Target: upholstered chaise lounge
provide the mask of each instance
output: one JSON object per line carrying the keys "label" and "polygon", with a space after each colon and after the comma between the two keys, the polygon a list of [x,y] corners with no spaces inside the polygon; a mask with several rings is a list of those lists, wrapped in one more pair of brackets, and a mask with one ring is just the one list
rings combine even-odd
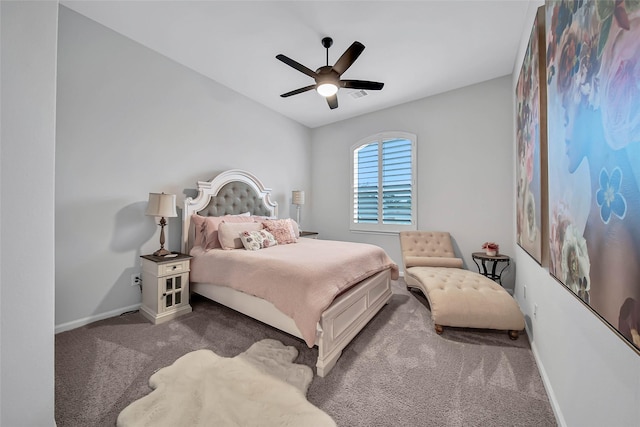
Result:
{"label": "upholstered chaise lounge", "polygon": [[462,259],[455,257],[449,232],[408,231],[399,233],[405,274],[407,286],[421,290],[429,301],[432,319],[435,325],[436,333],[442,334],[444,326],[507,330],[511,339],[517,339],[520,331],[524,328],[524,318],[517,303],[504,288],[492,280],[480,274],[464,269]]}

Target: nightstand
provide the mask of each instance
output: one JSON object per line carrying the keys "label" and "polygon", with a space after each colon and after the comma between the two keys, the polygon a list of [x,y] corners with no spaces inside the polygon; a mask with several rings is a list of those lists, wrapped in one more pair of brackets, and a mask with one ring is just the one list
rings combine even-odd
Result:
{"label": "nightstand", "polygon": [[183,314],[191,312],[192,308],[189,303],[189,276],[191,256],[184,254],[178,254],[173,257],[160,257],[152,255],[142,255],[142,304],[139,312],[147,319],[155,324],[161,323],[175,318]]}
{"label": "nightstand", "polygon": [[319,235],[319,233],[318,232],[308,231],[300,231],[300,237],[303,238],[308,238],[317,239]]}
{"label": "nightstand", "polygon": [[[510,264],[510,257],[502,254],[488,255],[484,252],[474,252],[472,255],[473,262],[477,265],[479,273],[493,280],[502,285],[501,278],[503,272]],[[498,272],[496,272],[497,264],[503,262],[507,264]],[[488,271],[488,266],[492,270]],[[479,260],[480,264],[476,261]]]}

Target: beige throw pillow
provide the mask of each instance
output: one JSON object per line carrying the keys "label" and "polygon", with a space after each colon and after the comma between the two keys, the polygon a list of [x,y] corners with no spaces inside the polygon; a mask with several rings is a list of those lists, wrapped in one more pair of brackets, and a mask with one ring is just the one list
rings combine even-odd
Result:
{"label": "beige throw pillow", "polygon": [[219,242],[222,248],[227,250],[234,249],[240,249],[244,247],[240,236],[243,231],[258,231],[262,229],[262,224],[257,222],[247,223],[233,223],[223,222],[219,224],[218,233]]}

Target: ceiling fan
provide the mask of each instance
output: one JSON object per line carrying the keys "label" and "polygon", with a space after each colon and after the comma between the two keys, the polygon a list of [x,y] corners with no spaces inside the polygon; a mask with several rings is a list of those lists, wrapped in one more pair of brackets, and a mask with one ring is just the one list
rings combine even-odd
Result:
{"label": "ceiling fan", "polygon": [[299,71],[315,79],[315,84],[304,87],[279,95],[284,98],[311,90],[315,89],[319,94],[325,97],[330,108],[334,109],[338,107],[337,92],[339,88],[343,88],[373,90],[382,90],[384,83],[360,80],[341,80],[340,77],[356,60],[365,48],[362,43],[355,41],[342,55],[333,66],[328,66],[329,54],[328,50],[333,45],[333,40],[329,37],[322,38],[322,44],[326,51],[326,61],[327,65],[321,67],[314,71],[295,61],[282,54],[277,55],[276,58],[281,61]]}

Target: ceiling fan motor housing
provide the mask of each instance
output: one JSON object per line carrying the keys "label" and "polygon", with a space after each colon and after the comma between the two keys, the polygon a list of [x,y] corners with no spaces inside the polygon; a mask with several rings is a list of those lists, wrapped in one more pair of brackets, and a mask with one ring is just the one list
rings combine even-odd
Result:
{"label": "ceiling fan motor housing", "polygon": [[317,74],[316,81],[319,85],[322,82],[331,82],[337,85],[340,77],[338,73],[330,66],[324,66],[317,69],[316,72]]}

